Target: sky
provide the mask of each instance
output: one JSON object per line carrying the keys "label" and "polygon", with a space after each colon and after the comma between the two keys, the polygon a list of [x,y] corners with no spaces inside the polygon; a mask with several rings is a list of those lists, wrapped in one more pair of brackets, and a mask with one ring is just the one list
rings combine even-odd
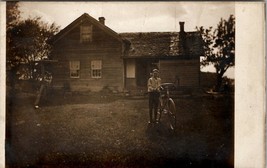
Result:
{"label": "sky", "polygon": [[[87,13],[96,19],[99,17],[105,17],[105,24],[117,33],[128,32],[170,32],[179,31],[179,22],[181,21],[185,22],[184,31],[196,31],[196,27],[203,26],[207,28],[211,26],[216,27],[221,18],[228,19],[231,14],[235,15],[235,7],[234,2],[19,2],[19,8],[22,18],[41,16],[43,21],[50,23],[54,23],[62,29],[84,13]],[[226,72],[229,77],[234,78],[234,69],[230,69]],[[210,66],[201,71],[214,71]]]}

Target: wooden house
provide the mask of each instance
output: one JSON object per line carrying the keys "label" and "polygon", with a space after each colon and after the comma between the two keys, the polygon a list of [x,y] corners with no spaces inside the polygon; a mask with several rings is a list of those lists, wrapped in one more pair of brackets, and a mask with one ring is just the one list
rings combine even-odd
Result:
{"label": "wooden house", "polygon": [[102,16],[97,20],[85,13],[57,34],[52,41],[53,45],[52,59],[57,61],[53,69],[53,86],[60,88],[68,86],[71,90],[80,91],[99,91],[104,88],[120,91],[124,89],[134,89],[140,87],[145,87],[151,71],[154,68],[159,68],[161,77],[163,82],[173,82],[180,87],[198,87],[200,76],[200,57],[203,53],[203,48],[201,36],[196,32],[184,32],[184,23],[180,22],[180,32],[159,32],[137,33],[124,33],[118,34],[105,25],[105,20]]}
{"label": "wooden house", "polygon": [[124,78],[124,68],[122,56],[124,44],[120,36],[115,32],[106,26],[105,25],[105,17],[100,17],[98,21],[86,13],[78,18],[61,31],[54,37],[52,42],[53,46],[52,59],[58,61],[58,63],[54,65],[53,74],[53,87],[58,88],[67,87],[71,90],[76,91],[99,91],[105,87],[114,89],[120,91],[122,90],[124,86],[123,82]]}

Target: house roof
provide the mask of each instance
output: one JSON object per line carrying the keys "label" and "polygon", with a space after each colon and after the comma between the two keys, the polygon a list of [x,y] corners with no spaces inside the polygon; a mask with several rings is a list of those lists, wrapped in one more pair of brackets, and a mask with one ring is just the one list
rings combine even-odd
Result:
{"label": "house roof", "polygon": [[204,53],[203,46],[203,40],[198,32],[148,32],[146,33],[121,33],[120,35],[124,40],[128,41],[128,45],[125,52],[126,57],[158,57],[175,56],[179,57],[188,56],[198,57]]}
{"label": "house roof", "polygon": [[125,57],[157,57],[176,56],[180,57],[185,56],[199,56],[204,54],[203,45],[203,41],[200,34],[197,32],[145,32],[121,33],[119,34],[114,31],[86,13],[85,13],[75,20],[63,29],[57,34],[54,37],[51,42],[55,43],[66,35],[72,30],[81,24],[85,21],[90,21],[91,23],[119,41],[125,43]]}
{"label": "house roof", "polygon": [[101,23],[97,20],[89,15],[90,14],[85,13],[82,15],[67,26],[54,36],[54,37],[51,42],[54,43],[61,39],[62,38],[66,35],[72,30],[76,27],[78,26],[85,21],[88,20],[94,25],[96,26],[108,34],[120,41],[122,41],[121,37],[114,31],[108,27]]}

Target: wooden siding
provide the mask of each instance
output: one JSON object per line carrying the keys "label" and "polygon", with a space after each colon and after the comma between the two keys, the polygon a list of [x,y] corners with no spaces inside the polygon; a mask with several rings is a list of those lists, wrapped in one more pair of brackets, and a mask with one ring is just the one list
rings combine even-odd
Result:
{"label": "wooden siding", "polygon": [[[63,87],[65,83],[70,85],[71,90],[76,91],[98,91],[105,87],[111,87],[119,91],[123,89],[123,70],[122,49],[122,43],[113,37],[108,35],[102,30],[95,26],[93,28],[92,42],[84,43],[80,43],[80,26],[77,26],[54,45],[53,58],[59,62],[54,66],[53,79],[53,85],[56,87]],[[102,60],[102,78],[96,79],[91,77],[91,60]],[[77,79],[70,78],[69,69],[69,60],[75,60],[80,61],[80,78],[75,78]],[[84,24],[90,24],[90,22],[86,22]]]}
{"label": "wooden siding", "polygon": [[198,59],[195,59],[191,60],[161,60],[160,63],[160,76],[162,80],[162,82],[171,82],[175,83],[178,87],[197,87],[199,86],[200,72],[200,63]]}

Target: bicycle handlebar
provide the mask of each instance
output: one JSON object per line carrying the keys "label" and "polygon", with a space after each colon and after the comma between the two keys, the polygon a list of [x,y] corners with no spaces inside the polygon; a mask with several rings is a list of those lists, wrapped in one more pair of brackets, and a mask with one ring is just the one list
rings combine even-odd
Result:
{"label": "bicycle handlebar", "polygon": [[160,89],[163,90],[167,90],[165,89],[171,90],[175,90],[176,89],[176,85],[175,87],[174,83],[163,83],[160,85]]}

